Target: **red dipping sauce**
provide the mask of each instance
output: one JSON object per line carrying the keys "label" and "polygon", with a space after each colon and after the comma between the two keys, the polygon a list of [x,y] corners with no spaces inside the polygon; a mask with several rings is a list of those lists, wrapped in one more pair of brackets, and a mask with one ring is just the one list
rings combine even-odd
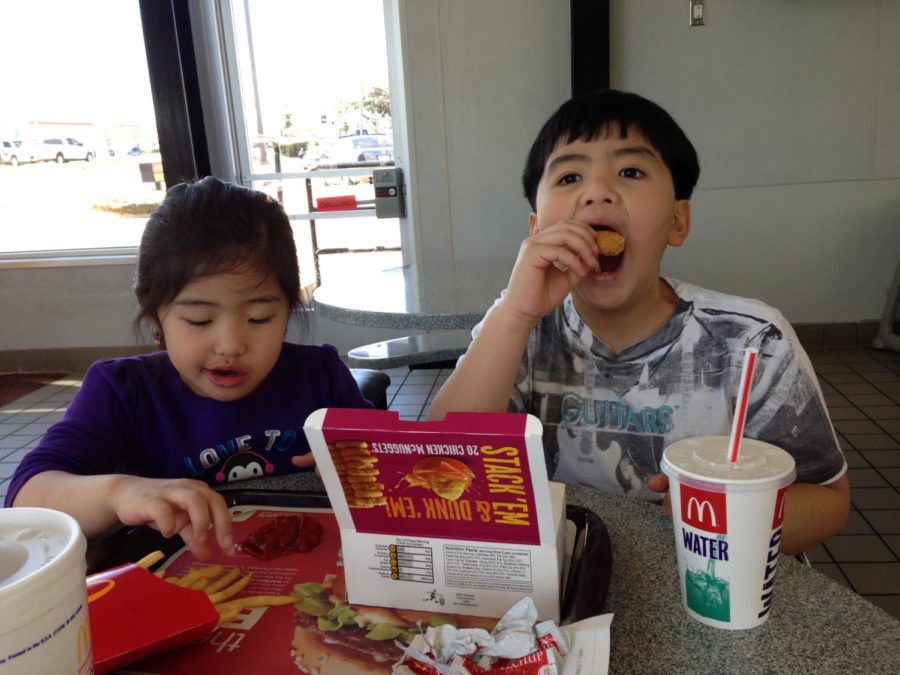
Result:
{"label": "red dipping sauce", "polygon": [[297,514],[277,517],[265,525],[250,533],[240,545],[242,551],[260,560],[271,560],[278,557],[294,553],[306,552],[318,545],[321,539],[322,529],[318,521],[304,514]]}

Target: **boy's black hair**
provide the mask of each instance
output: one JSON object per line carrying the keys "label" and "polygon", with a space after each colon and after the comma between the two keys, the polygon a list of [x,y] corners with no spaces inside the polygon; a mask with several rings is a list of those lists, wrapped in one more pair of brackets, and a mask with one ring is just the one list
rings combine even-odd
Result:
{"label": "boy's black hair", "polygon": [[640,132],[659,154],[672,175],[676,199],[689,199],[697,182],[700,170],[696,151],[686,135],[670,115],[657,104],[636,94],[612,89],[604,89],[573,97],[559,107],[543,126],[530,149],[523,174],[524,193],[532,209],[536,210],[536,194],[548,157],[560,140],[569,143],[579,139],[590,141],[608,132],[613,134],[615,125],[623,139],[630,129]]}
{"label": "boy's black hair", "polygon": [[303,308],[296,249],[290,220],[279,203],[262,192],[222,181],[213,176],[194,182],[179,184],[168,190],[163,201],[147,221],[140,244],[134,287],[140,309],[134,323],[137,331],[145,321],[156,331],[160,323],[158,314],[161,308],[173,301],[187,284],[202,277],[225,272],[258,271],[262,277],[269,275],[276,279],[287,298],[291,308]]}

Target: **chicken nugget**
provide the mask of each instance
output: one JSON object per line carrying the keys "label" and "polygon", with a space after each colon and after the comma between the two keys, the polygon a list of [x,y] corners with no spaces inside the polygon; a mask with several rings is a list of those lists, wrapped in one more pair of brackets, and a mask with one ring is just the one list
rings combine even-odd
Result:
{"label": "chicken nugget", "polygon": [[381,497],[369,498],[353,498],[348,501],[348,506],[355,508],[372,508],[376,506],[381,506],[386,504],[386,498],[382,496]]}
{"label": "chicken nugget", "polygon": [[352,485],[371,483],[375,483],[377,480],[377,469],[373,474],[367,475],[346,475],[341,477],[342,481]]}
{"label": "chicken nugget", "polygon": [[358,440],[345,440],[343,441],[336,441],[333,446],[340,449],[351,448],[368,448],[368,444],[366,441]]}
{"label": "chicken nugget", "polygon": [[607,230],[594,231],[594,238],[600,250],[600,256],[613,256],[621,254],[624,250],[625,244],[625,238],[619,233]]}
{"label": "chicken nugget", "polygon": [[353,494],[353,499],[356,500],[374,499],[376,498],[383,497],[383,491],[378,490],[356,489]]}
{"label": "chicken nugget", "polygon": [[373,477],[379,475],[379,470],[372,467],[360,467],[356,468],[347,468],[346,473],[347,477],[362,476],[368,476]]}

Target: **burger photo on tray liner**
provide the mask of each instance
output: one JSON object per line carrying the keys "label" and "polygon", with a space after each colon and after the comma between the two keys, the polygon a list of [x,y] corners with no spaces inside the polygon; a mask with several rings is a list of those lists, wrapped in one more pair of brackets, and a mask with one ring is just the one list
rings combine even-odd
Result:
{"label": "burger photo on tray liner", "polygon": [[343,570],[335,574],[328,574],[321,583],[296,584],[294,593],[298,598],[294,619],[295,625],[292,643],[292,655],[301,673],[324,675],[388,675],[403,655],[395,641],[408,645],[415,636],[429,627],[449,623],[462,628],[482,628],[490,632],[494,627],[497,619],[348,604]]}

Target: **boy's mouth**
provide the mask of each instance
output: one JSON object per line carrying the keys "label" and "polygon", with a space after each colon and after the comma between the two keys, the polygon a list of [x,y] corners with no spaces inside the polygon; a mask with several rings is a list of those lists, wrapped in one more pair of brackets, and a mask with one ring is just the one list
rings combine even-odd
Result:
{"label": "boy's mouth", "polygon": [[591,226],[595,233],[595,238],[599,247],[601,252],[598,256],[598,263],[601,274],[614,273],[619,269],[622,263],[624,254],[625,242],[624,237],[610,227],[602,225]]}

